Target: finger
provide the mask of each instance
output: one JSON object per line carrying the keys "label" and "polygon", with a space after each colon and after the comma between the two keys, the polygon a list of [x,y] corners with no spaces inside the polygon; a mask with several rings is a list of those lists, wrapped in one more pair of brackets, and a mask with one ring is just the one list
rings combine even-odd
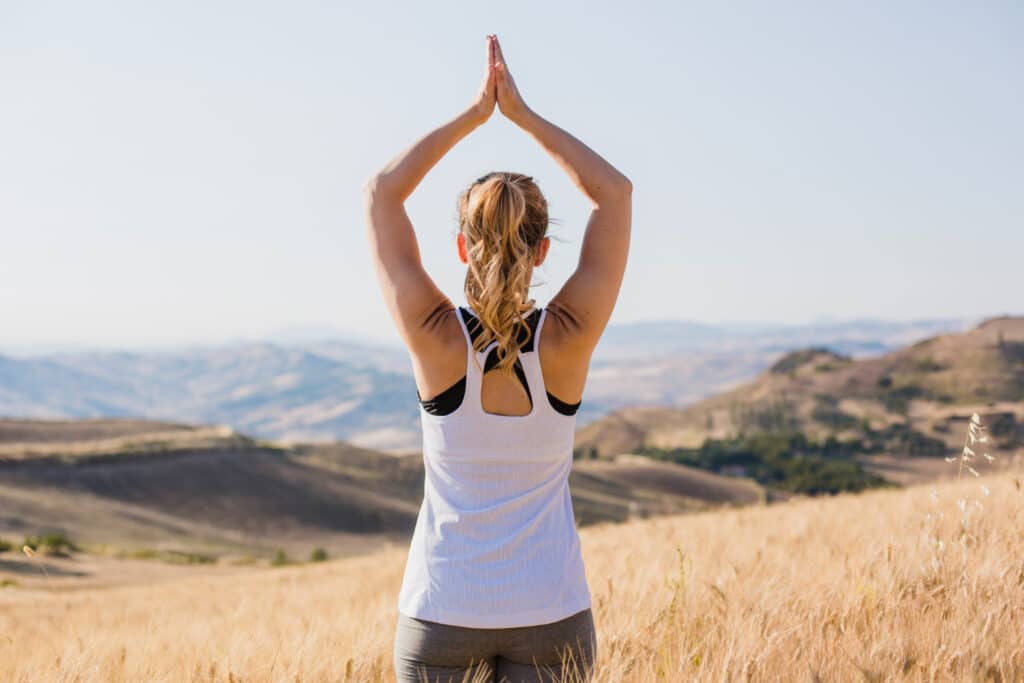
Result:
{"label": "finger", "polygon": [[496,63],[495,71],[497,75],[497,79],[499,86],[505,88],[509,87],[510,80],[510,76],[507,70],[507,68],[504,62],[500,61]]}
{"label": "finger", "polygon": [[495,48],[496,61],[503,62],[504,64],[505,60],[501,49],[500,42],[495,34],[493,40]]}
{"label": "finger", "polygon": [[492,95],[496,93],[497,83],[497,75],[495,70],[492,66],[488,71],[487,77],[485,83],[485,88],[488,93]]}
{"label": "finger", "polygon": [[493,70],[494,65],[496,61],[495,44],[495,39],[493,35],[487,38],[488,66],[488,70]]}
{"label": "finger", "polygon": [[504,92],[507,88],[506,73],[503,68],[503,64],[500,62],[496,62],[494,71],[495,77],[496,87],[498,91]]}

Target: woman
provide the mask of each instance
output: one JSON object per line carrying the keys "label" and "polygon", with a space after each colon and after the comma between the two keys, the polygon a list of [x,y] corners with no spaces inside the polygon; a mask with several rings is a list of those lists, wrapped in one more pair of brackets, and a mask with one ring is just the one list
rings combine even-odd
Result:
{"label": "woman", "polygon": [[[426,473],[424,493],[399,596],[394,661],[398,681],[490,680],[494,681],[581,680],[593,674],[597,638],[568,485],[576,418],[592,353],[612,313],[624,273],[631,225],[631,183],[624,175],[573,136],[542,118],[525,104],[509,72],[496,36],[487,36],[487,72],[475,101],[461,114],[422,138],[375,175],[364,188],[369,240],[385,302],[411,354],[420,407]],[[559,164],[593,204],[576,270],[545,308],[537,308],[529,293],[533,268],[542,264],[549,248],[547,204],[533,180],[522,174],[498,171],[479,178],[459,197],[458,257],[467,267],[464,306],[455,307],[422,268],[415,234],[403,205],[425,174],[459,141],[487,120],[497,104],[502,114],[532,136]]]}

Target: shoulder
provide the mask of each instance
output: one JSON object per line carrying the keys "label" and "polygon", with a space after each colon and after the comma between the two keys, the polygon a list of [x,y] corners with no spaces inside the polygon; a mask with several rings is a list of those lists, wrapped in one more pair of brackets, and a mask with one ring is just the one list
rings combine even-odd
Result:
{"label": "shoulder", "polygon": [[430,357],[456,346],[463,337],[462,326],[459,319],[459,311],[457,306],[446,300],[433,311],[425,321],[414,343],[410,345],[410,352],[415,355],[423,357]]}
{"label": "shoulder", "polygon": [[553,302],[546,306],[545,320],[542,329],[542,344],[546,351],[557,355],[589,357],[594,346],[579,323],[570,312]]}

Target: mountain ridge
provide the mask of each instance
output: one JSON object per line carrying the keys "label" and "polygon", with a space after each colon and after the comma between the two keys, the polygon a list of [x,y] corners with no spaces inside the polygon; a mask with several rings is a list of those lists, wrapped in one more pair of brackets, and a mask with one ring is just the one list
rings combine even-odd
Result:
{"label": "mountain ridge", "polygon": [[[24,358],[0,357],[0,416],[48,418],[130,417],[228,425],[254,437],[285,441],[328,442],[339,439],[368,448],[399,453],[418,449],[421,437],[411,360],[404,350],[366,346],[347,340],[326,340],[291,346],[269,340],[242,346],[213,346],[181,350],[62,353]],[[808,344],[823,344],[847,354],[877,353],[939,329],[960,326],[956,320],[861,325],[841,322],[805,327],[764,326],[740,332],[676,321],[611,325],[593,354],[577,423],[583,425],[628,405],[675,406],[694,402],[728,389],[766,369],[780,353]],[[660,331],[653,335],[649,325],[655,323]]]}

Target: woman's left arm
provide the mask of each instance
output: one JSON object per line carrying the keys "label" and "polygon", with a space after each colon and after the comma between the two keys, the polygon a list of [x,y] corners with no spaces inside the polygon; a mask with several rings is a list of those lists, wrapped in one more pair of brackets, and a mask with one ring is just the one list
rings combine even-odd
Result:
{"label": "woman's left arm", "polygon": [[363,186],[364,205],[369,241],[377,275],[386,304],[406,344],[412,349],[427,335],[435,312],[452,304],[424,270],[414,229],[403,204],[427,173],[452,147],[487,120],[493,111],[496,101],[493,39],[487,36],[488,58],[486,75],[476,99],[470,107],[451,120],[432,131],[396,157]]}

